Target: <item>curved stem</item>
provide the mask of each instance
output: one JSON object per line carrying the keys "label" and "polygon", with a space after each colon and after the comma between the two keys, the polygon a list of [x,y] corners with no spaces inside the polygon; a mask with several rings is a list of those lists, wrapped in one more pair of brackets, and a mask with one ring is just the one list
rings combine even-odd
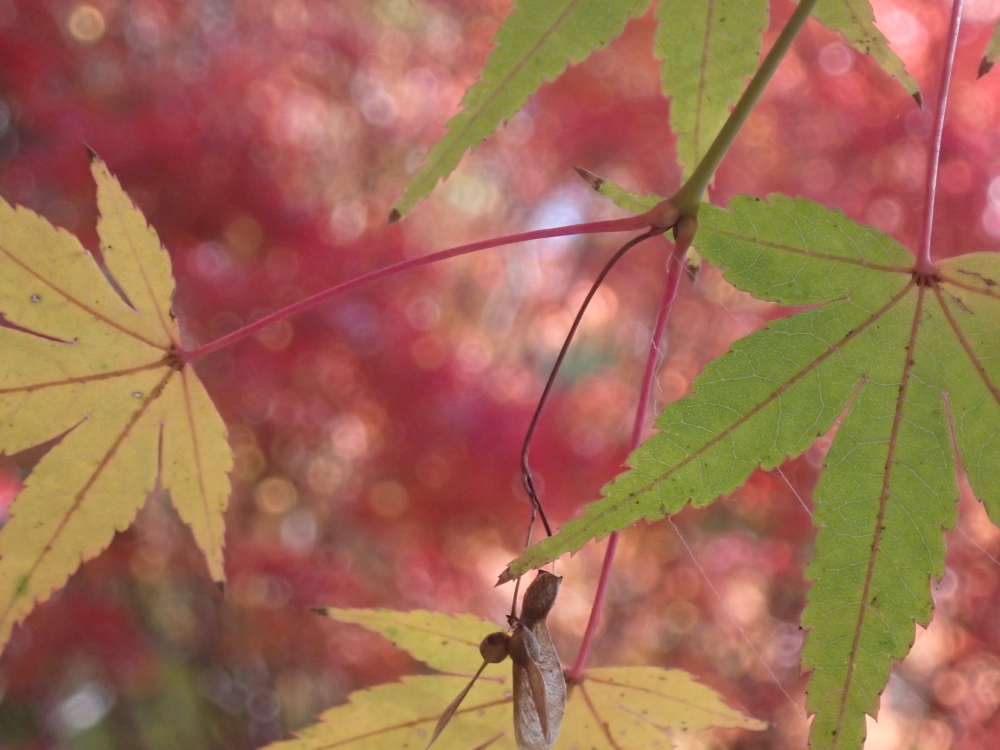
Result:
{"label": "curved stem", "polygon": [[689,178],[670,200],[682,216],[694,216],[705,192],[723,158],[729,149],[780,63],[813,10],[818,0],[801,0],[798,4],[717,135]]}
{"label": "curved stem", "polygon": [[[677,293],[684,266],[684,257],[692,239],[689,235],[678,232],[680,236],[668,259],[668,270],[663,293],[649,348],[634,421],[629,451],[634,451],[640,444],[648,410],[654,377],[660,355],[660,345]],[[576,661],[567,674],[569,680],[579,680],[582,676],[597,629],[606,596],[608,582],[619,539],[619,532],[613,532],[609,538],[588,622]]]}
{"label": "curved stem", "polygon": [[622,219],[584,223],[518,233],[470,243],[398,263],[326,289],[272,313],[215,340],[194,349],[177,352],[179,359],[186,364],[213,353],[251,336],[269,326],[305,311],[335,296],[353,289],[414,268],[472,252],[527,241],[565,236],[612,232],[631,231],[647,228],[648,224],[642,216],[633,216]]}
{"label": "curved stem", "polygon": [[530,444],[539,422],[542,411],[549,397],[556,378],[585,313],[590,303],[609,272],[628,251],[643,241],[661,232],[651,230],[625,243],[607,262],[595,279],[576,314],[572,324],[554,363],[529,425],[522,447],[521,460],[522,480],[532,505],[532,524],[536,509],[548,536],[552,536],[552,530],[541,504],[534,484],[529,462],[529,454]]}
{"label": "curved stem", "polygon": [[931,258],[931,244],[936,196],[945,117],[961,22],[963,0],[954,0],[948,34],[948,44],[942,66],[938,100],[936,106],[934,127],[931,140],[931,153],[928,160],[925,188],[924,220],[917,261],[917,272],[929,274],[934,272],[934,264]]}

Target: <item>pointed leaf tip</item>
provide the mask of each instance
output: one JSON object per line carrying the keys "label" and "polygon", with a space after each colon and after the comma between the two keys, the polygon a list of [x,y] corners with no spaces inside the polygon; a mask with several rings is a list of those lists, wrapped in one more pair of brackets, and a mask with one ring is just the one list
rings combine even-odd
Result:
{"label": "pointed leaf tip", "polygon": [[390,212],[387,222],[390,225],[397,222],[402,218],[402,214],[400,212],[397,208],[393,208]]}
{"label": "pointed leaf tip", "polygon": [[94,149],[91,148],[88,144],[84,143],[84,145],[89,161],[93,163],[100,160],[100,158]]}
{"label": "pointed leaf tip", "polygon": [[849,2],[845,0],[830,0],[817,3],[811,17],[829,29],[841,33],[846,41],[859,53],[871,57],[888,74],[893,77],[913,97],[918,90],[918,85],[876,24],[872,5],[868,2]]}
{"label": "pointed leaf tip", "polygon": [[328,608],[322,607],[310,607],[311,611],[317,614],[326,616],[328,613]]}
{"label": "pointed leaf tip", "polygon": [[586,169],[574,165],[573,168],[580,177],[594,190],[599,192],[604,182],[603,178],[600,177]]}
{"label": "pointed leaf tip", "polygon": [[643,15],[650,5],[650,0],[531,0],[515,3],[493,38],[493,48],[477,80],[463,95],[460,111],[448,121],[446,134],[432,146],[423,163],[411,177],[396,205],[401,214],[407,214],[443,180],[452,173],[466,153],[477,148],[505,122],[509,122],[541,86],[558,78],[568,67],[582,62],[621,34],[629,20]]}
{"label": "pointed leaf tip", "polygon": [[980,78],[990,72],[994,65],[994,62],[990,60],[985,56],[981,61],[978,70],[977,74],[977,78]]}
{"label": "pointed leaf tip", "polygon": [[920,109],[923,109],[923,100],[922,95],[919,90],[913,93],[912,96],[915,101]]}
{"label": "pointed leaf tip", "polygon": [[511,575],[510,569],[508,567],[499,575],[495,587],[498,587],[514,580],[515,577]]}

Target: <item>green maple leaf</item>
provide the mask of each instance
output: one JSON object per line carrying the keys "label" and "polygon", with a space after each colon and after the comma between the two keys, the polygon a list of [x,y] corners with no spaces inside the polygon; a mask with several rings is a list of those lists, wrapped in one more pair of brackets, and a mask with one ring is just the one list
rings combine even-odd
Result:
{"label": "green maple leaf", "polygon": [[873,9],[869,0],[819,0],[812,16],[829,29],[840,32],[855,49],[874,58],[884,71],[897,80],[909,94],[915,98],[919,104],[922,100],[916,82],[906,70],[902,62],[889,45],[887,40],[875,25]]}
{"label": "green maple leaf", "polygon": [[[671,99],[670,126],[677,139],[677,156],[685,174],[690,173],[704,155],[757,66],[763,35],[768,23],[768,0],[658,0],[654,12],[658,22],[653,51],[662,61],[662,85],[664,94]],[[840,32],[853,47],[870,56],[909,93],[920,101],[918,87],[875,24],[872,8],[868,0],[819,0],[813,14],[816,20],[832,30]]]}
{"label": "green maple leaf", "polygon": [[34,606],[62,587],[82,562],[97,555],[131,522],[156,483],[169,492],[175,509],[190,527],[215,579],[223,580],[223,515],[230,488],[227,474],[232,462],[225,426],[192,368],[179,362],[180,335],[171,310],[173,287],[169,257],[157,237],[102,162],[95,159],[92,164],[101,218],[98,224],[104,267],[99,266],[74,237],[24,208],[13,208],[0,199],[0,313],[14,327],[0,327],[0,452],[14,453],[58,438],[57,442],[37,464],[10,509],[10,517],[0,532],[0,647]]}
{"label": "green maple leaf", "polygon": [[463,109],[447,123],[447,132],[431,149],[424,163],[412,177],[404,193],[392,209],[391,220],[404,216],[444,178],[452,172],[466,151],[476,147],[522,107],[529,97],[546,82],[554,80],[571,64],[580,62],[621,34],[628,19],[642,14],[649,6],[651,0],[518,0],[494,36],[494,48],[481,71],[481,79],[467,90],[462,102]]}
{"label": "green maple leaf", "polygon": [[724,269],[730,283],[763,299],[816,307],[778,321],[734,344],[728,353],[710,363],[692,385],[690,395],[668,406],[657,419],[658,432],[629,457],[630,469],[604,488],[605,498],[590,505],[555,536],[532,547],[507,568],[514,576],[642,519],[655,520],[691,504],[701,507],[739,487],[757,466],[770,469],[799,454],[842,417],[815,494],[818,546],[806,575],[813,581],[802,624],[810,629],[803,652],[804,668],[811,671],[807,706],[814,714],[811,748],[859,748],[865,735],[865,714],[875,716],[892,658],[903,658],[913,643],[915,622],[926,626],[933,610],[928,581],[944,571],[944,531],[955,523],[957,496],[953,441],[974,491],[995,523],[1000,517],[1000,257],[990,253],[968,254],[939,263],[934,276],[915,273],[913,256],[893,239],[812,202],[773,195],[767,202],[745,197],[734,199],[731,210],[702,206],[696,243],[706,259]]}
{"label": "green maple leaf", "polygon": [[[620,35],[629,19],[640,16],[649,6],[651,0],[518,0],[497,31],[492,50],[477,81],[464,94],[461,111],[449,120],[446,134],[436,142],[391,211],[390,222],[403,217],[453,171],[466,151],[477,147],[516,112],[545,83],[555,80],[572,64],[579,63]],[[655,12],[658,23],[653,52],[662,60],[662,88],[671,101],[670,125],[677,138],[677,157],[685,173],[690,172],[707,150],[756,67],[768,16],[768,0],[657,0]],[[920,102],[919,89],[876,25],[869,0],[819,0],[813,15],[828,28],[840,32],[851,45],[874,60]]]}
{"label": "green maple leaf", "polygon": [[[497,625],[469,615],[455,617],[437,612],[331,609],[325,614],[340,621],[357,624],[378,633],[440,673],[415,677],[353,693],[346,704],[330,709],[320,716],[318,723],[299,732],[296,739],[271,744],[266,750],[317,750],[334,747],[350,750],[424,750],[442,712],[467,683],[481,663],[478,645]],[[767,726],[725,705],[714,692],[683,671],[649,667],[589,669],[580,681],[570,685],[566,712],[555,750],[587,747],[593,750],[645,750],[651,747],[669,748],[672,730],[696,731],[712,727],[763,729]],[[433,746],[442,750],[514,750],[511,662],[489,665]]]}
{"label": "green maple leaf", "polygon": [[662,59],[662,82],[664,94],[671,98],[670,119],[671,130],[677,137],[677,157],[685,172],[689,173],[702,157],[728,116],[731,108],[743,91],[747,80],[757,68],[763,33],[768,23],[768,0],[658,0],[655,11],[658,24],[654,42],[656,56]]}

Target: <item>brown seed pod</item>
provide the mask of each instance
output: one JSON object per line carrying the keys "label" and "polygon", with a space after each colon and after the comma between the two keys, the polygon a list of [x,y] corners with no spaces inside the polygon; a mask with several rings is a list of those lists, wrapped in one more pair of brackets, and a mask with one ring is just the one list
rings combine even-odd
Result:
{"label": "brown seed pod", "polygon": [[566,703],[566,687],[561,665],[545,621],[556,600],[562,579],[546,571],[540,571],[523,596],[521,616],[517,622],[509,646],[509,652],[514,663],[514,719],[515,737],[520,750],[550,750],[558,738]]}
{"label": "brown seed pod", "polygon": [[561,665],[546,624],[546,617],[556,601],[562,578],[540,570],[535,579],[524,593],[521,618],[510,617],[513,633],[495,632],[488,635],[480,642],[480,653],[484,661],[471,680],[441,715],[428,744],[428,750],[453,717],[460,705],[488,664],[503,662],[509,654],[513,663],[513,700],[515,739],[520,750],[550,750],[558,737],[566,702],[566,687]]}
{"label": "brown seed pod", "polygon": [[521,667],[527,667],[528,662],[537,662],[540,658],[540,648],[539,643],[535,635],[520,623],[515,628],[509,639],[508,650],[514,664]]}
{"label": "brown seed pod", "polygon": [[562,582],[562,578],[544,570],[539,570],[537,576],[527,589],[522,600],[522,608],[520,620],[527,628],[533,629],[535,624],[545,619],[555,602]]}
{"label": "brown seed pod", "polygon": [[511,636],[504,632],[494,632],[485,637],[482,641],[479,647],[480,653],[485,662],[490,663],[499,663],[505,660],[509,653],[509,644],[511,640]]}

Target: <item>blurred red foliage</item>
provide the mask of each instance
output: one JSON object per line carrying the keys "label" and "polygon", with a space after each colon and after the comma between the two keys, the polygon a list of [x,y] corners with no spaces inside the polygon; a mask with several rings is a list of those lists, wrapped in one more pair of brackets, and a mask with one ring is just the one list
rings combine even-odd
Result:
{"label": "blurred red foliage", "polygon": [[[416,666],[373,636],[325,621],[306,608],[324,605],[465,610],[501,620],[509,593],[492,589],[493,578],[520,547],[528,512],[517,472],[520,442],[548,370],[581,297],[617,240],[580,237],[493,251],[440,264],[352,293],[198,363],[199,372],[228,422],[237,462],[227,526],[227,591],[213,586],[188,534],[163,497],[152,497],[137,522],[21,627],[0,662],[0,732],[3,748],[250,748],[287,735],[355,688],[391,679]],[[668,193],[679,183],[647,18],[631,23],[623,38],[542,91],[404,223],[385,227],[389,207],[480,67],[507,3],[501,0],[132,0],[0,0],[0,195],[40,212],[96,249],[95,209],[84,144],[101,154],[158,231],[174,262],[177,312],[190,343],[202,343],[315,291],[405,258],[473,239],[547,225],[620,215],[578,181],[569,165],[578,164],[636,189]],[[757,473],[734,498],[625,535],[594,663],[651,663],[688,669],[776,728],[757,735],[715,735],[707,741],[745,748],[803,746],[798,626],[812,535],[808,500],[828,439],[776,473]],[[915,247],[922,216],[924,168],[932,114],[833,34],[810,22],[719,172],[712,199],[780,191],[833,205]],[[937,618],[890,683],[869,747],[982,748],[1000,729],[1000,639],[995,628],[1000,536],[965,490],[961,530],[950,535],[949,571],[937,588]],[[622,464],[646,343],[664,272],[662,253],[644,245],[616,269],[590,311],[531,451],[550,515],[559,522],[592,498]],[[973,80],[998,2],[969,3],[945,140],[934,256],[996,247],[1000,238],[1000,94],[997,74]],[[659,405],[683,395],[702,365],[739,337],[785,311],[735,292],[710,267],[682,288],[670,327],[656,393]],[[948,8],[943,3],[876,2],[879,21],[933,105]],[[580,641],[603,545],[594,545],[561,566],[568,580],[553,619],[567,661]],[[0,470],[0,509],[38,454],[4,457]],[[790,13],[791,3],[775,0],[770,40]]]}

